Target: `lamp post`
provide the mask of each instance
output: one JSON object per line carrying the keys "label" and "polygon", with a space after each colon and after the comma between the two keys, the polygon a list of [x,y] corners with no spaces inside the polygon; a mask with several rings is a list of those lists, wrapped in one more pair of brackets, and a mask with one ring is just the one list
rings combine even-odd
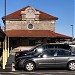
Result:
{"label": "lamp post", "polygon": [[[7,60],[7,51],[6,46],[7,48],[6,41],[6,35],[5,38],[3,45],[3,57],[2,62],[3,60],[2,68],[5,69],[5,67]],[[4,0],[4,13],[5,17],[4,30],[6,34],[6,0]]]}
{"label": "lamp post", "polygon": [[72,42],[74,38],[74,31],[73,30],[74,26],[72,25],[71,24],[72,30]]}

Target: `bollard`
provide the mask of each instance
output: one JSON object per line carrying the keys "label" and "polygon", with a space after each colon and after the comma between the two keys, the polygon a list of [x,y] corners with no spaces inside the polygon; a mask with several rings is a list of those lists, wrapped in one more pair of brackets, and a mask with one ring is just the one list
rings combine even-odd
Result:
{"label": "bollard", "polygon": [[15,66],[13,61],[12,63],[12,71],[15,71],[14,65]]}

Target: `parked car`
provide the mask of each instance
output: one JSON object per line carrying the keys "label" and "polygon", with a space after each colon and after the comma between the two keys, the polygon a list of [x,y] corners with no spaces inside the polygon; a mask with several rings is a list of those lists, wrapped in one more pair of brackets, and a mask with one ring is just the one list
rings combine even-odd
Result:
{"label": "parked car", "polygon": [[30,50],[20,51],[15,53],[15,61],[18,57],[30,55],[34,53],[35,52],[39,51],[40,52],[43,50],[50,48],[57,48],[70,49],[70,46],[67,44],[63,44],[51,43],[47,43],[45,44],[41,44],[37,45],[31,49]]}
{"label": "parked car", "polygon": [[22,57],[17,58],[17,60],[15,60],[15,66],[16,70],[17,68],[21,68],[28,71],[32,71],[37,68],[68,68],[68,69],[73,71],[74,69],[75,71],[75,54],[69,50],[65,49],[57,48],[59,49],[55,48],[49,48],[51,49],[46,49],[41,52],[42,53],[37,52],[33,53],[33,55],[22,56]]}

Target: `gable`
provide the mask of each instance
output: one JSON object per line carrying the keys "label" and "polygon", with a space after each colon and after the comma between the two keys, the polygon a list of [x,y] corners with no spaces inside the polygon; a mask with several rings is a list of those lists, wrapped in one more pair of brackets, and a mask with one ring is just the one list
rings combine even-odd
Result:
{"label": "gable", "polygon": [[[6,19],[21,19],[23,17],[21,15],[22,14],[22,11],[24,11],[27,10],[28,8],[32,8],[33,7],[28,6],[21,9],[6,16]],[[54,16],[50,15],[39,10],[36,9],[34,9],[36,12],[40,12],[36,14],[39,14],[39,19],[54,19],[54,20],[57,20],[58,18]],[[3,20],[5,19],[5,16],[4,17],[2,17]],[[40,14],[39,13],[40,13]]]}
{"label": "gable", "polygon": [[30,7],[29,6],[26,10],[22,11],[21,12],[22,20],[35,20],[33,19],[38,20],[39,20],[39,18],[40,12],[35,10],[34,8]]}

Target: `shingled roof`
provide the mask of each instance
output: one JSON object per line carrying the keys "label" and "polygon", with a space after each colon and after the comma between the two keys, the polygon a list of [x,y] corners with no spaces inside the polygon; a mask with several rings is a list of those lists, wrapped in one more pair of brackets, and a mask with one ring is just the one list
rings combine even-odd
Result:
{"label": "shingled roof", "polygon": [[[31,6],[26,6],[28,7],[25,7],[17,11],[10,14],[6,16],[6,19],[21,19],[21,11],[24,11],[29,7]],[[48,14],[36,9],[35,10],[40,12],[39,19],[53,19],[57,20],[58,18]],[[5,19],[5,15],[4,17],[1,18],[4,19]]]}

